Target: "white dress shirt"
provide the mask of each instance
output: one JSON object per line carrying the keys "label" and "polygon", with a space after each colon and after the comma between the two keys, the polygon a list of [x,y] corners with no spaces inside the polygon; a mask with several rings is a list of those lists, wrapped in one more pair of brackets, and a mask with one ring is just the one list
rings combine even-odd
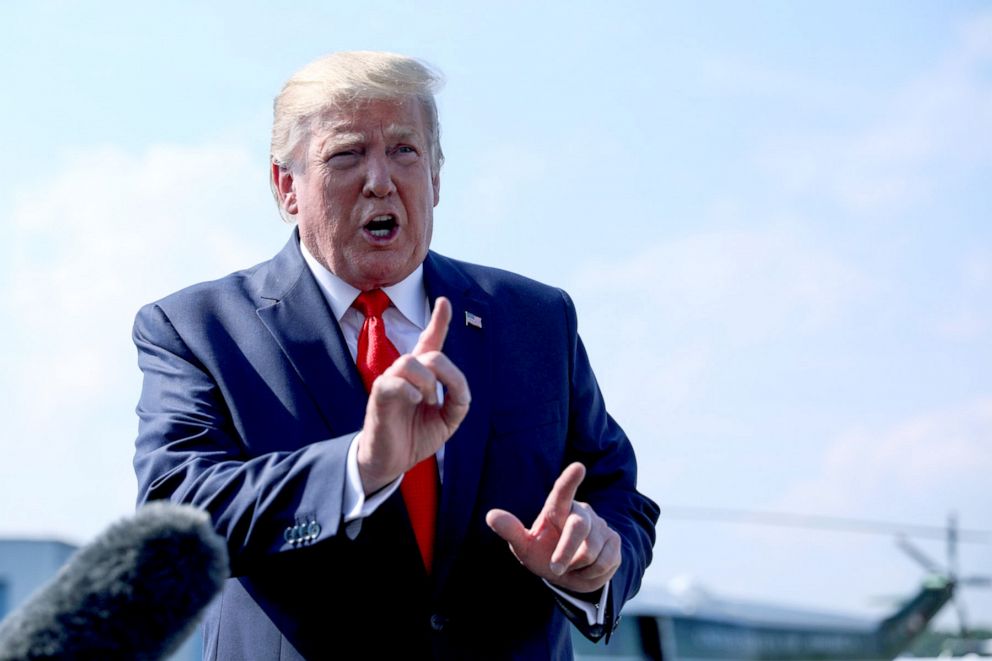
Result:
{"label": "white dress shirt", "polygon": [[[429,321],[430,309],[423,282],[423,269],[422,265],[402,281],[383,289],[393,304],[383,312],[386,335],[400,354],[410,353]],[[339,325],[352,358],[357,361],[358,339],[365,317],[352,305],[361,292],[332,273],[316,260],[301,241],[300,248],[305,261],[313,274]],[[346,535],[353,540],[360,533],[362,519],[368,516],[397,489],[402,480],[402,476],[366,499],[357,463],[358,434],[354,435],[350,445],[347,462],[343,511]],[[443,480],[443,446],[436,455],[439,473]],[[439,386],[439,401],[444,396]]]}
{"label": "white dress shirt", "polygon": [[[383,312],[386,335],[401,354],[411,353],[429,321],[431,312],[423,281],[423,266],[419,265],[408,277],[397,284],[383,288],[393,305]],[[357,360],[358,339],[365,317],[352,305],[361,292],[335,275],[316,260],[301,240],[300,247],[304,259],[325,297],[339,325],[353,360]],[[402,476],[369,497],[365,497],[357,462],[358,432],[352,438],[347,459],[343,513],[346,535],[354,540],[360,532],[362,519],[372,514],[380,504],[395,492],[402,480]],[[608,585],[603,590],[597,605],[571,596],[545,580],[545,584],[561,597],[585,612],[589,625],[604,624]],[[436,455],[440,478],[443,482],[444,445]],[[444,400],[440,383],[438,389],[439,402]]]}

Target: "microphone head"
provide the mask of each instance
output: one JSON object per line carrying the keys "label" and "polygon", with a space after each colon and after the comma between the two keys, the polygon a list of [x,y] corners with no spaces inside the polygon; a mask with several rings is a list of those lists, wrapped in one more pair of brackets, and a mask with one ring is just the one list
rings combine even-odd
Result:
{"label": "microphone head", "polygon": [[194,507],[154,501],[139,509],[136,514],[111,526],[92,542],[79,550],[50,582],[0,624],[0,661],[55,658],[159,660],[176,650],[195,626],[201,613],[220,589],[229,573],[225,540],[212,529],[208,515]]}

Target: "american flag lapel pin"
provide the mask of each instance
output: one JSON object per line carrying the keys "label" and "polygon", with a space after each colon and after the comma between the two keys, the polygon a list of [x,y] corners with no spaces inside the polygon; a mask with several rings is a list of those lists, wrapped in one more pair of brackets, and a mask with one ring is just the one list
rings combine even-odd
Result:
{"label": "american flag lapel pin", "polygon": [[465,314],[465,322],[466,326],[472,326],[479,329],[482,329],[482,318],[476,314],[466,311]]}

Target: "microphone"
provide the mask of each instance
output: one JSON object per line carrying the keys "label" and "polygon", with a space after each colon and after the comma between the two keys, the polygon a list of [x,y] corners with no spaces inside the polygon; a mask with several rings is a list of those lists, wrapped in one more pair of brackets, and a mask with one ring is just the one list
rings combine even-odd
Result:
{"label": "microphone", "polygon": [[139,509],[137,513],[109,527],[89,544],[80,549],[50,582],[0,623],[0,661],[32,659],[128,659],[158,661],[176,650],[195,626],[202,612],[219,590],[229,573],[225,540],[212,529],[208,515],[194,507],[154,501]]}

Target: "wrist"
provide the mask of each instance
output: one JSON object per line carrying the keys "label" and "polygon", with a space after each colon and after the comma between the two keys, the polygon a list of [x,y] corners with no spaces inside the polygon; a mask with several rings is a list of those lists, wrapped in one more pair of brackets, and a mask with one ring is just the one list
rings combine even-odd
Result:
{"label": "wrist", "polygon": [[365,447],[362,441],[363,431],[356,440],[358,444],[356,456],[356,462],[358,470],[358,476],[363,492],[366,497],[379,491],[397,479],[400,474],[391,474],[385,471],[373,458],[366,456]]}

